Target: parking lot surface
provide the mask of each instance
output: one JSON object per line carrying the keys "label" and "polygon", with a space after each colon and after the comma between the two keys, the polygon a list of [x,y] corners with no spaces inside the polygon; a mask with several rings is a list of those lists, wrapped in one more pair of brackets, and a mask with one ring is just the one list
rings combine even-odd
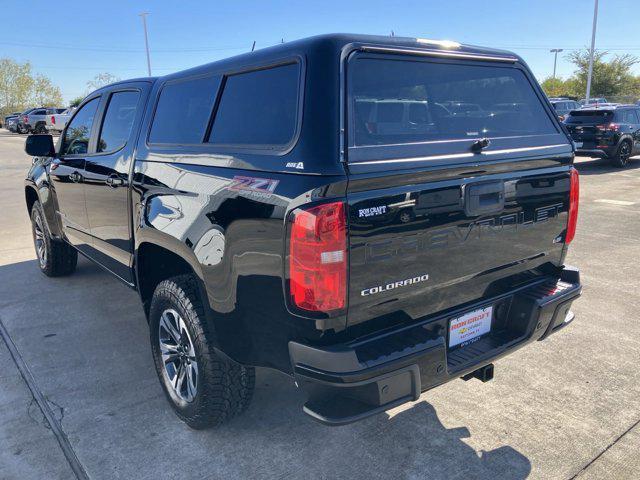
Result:
{"label": "parking lot surface", "polygon": [[[74,276],[49,280],[37,270],[22,182],[31,160],[23,153],[24,137],[0,130],[0,318],[6,339],[0,345],[0,479],[73,478],[74,474],[95,479],[130,478],[344,478],[357,479],[394,478],[513,479],[536,478],[637,478],[640,474],[640,331],[640,269],[640,159],[624,170],[614,169],[605,160],[577,159],[581,178],[581,200],[578,231],[567,261],[581,268],[584,294],[574,305],[576,320],[563,331],[495,363],[495,379],[488,383],[455,381],[423,394],[418,401],[352,425],[330,428],[315,423],[301,412],[304,397],[287,376],[261,368],[257,373],[255,399],[245,415],[215,430],[192,431],[177,419],[165,400],[154,371],[146,323],[137,294],[83,258]],[[54,425],[50,425],[34,397],[41,395]]]}

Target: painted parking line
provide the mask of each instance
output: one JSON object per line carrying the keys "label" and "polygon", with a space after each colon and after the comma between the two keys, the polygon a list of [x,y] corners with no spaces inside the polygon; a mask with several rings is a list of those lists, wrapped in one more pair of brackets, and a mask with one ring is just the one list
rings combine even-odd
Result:
{"label": "painted parking line", "polygon": [[612,205],[625,206],[630,206],[635,204],[637,202],[624,201],[620,200],[604,199],[598,199],[594,201],[597,203],[603,203]]}

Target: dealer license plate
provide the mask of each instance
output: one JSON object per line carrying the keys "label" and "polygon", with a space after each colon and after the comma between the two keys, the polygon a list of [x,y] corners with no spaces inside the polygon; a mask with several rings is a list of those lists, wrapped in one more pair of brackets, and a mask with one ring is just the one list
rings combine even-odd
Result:
{"label": "dealer license plate", "polygon": [[473,342],[486,333],[490,332],[491,328],[493,310],[493,306],[489,306],[484,308],[472,311],[451,320],[449,324],[449,347],[459,346],[463,346]]}
{"label": "dealer license plate", "polygon": [[583,147],[583,142],[574,142],[575,148],[578,149]]}

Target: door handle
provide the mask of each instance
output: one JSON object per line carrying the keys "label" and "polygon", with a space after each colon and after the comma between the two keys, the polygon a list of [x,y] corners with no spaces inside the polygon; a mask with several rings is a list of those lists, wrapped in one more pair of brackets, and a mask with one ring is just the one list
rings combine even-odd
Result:
{"label": "door handle", "polygon": [[468,184],[464,186],[465,204],[465,213],[469,216],[477,216],[500,212],[504,209],[505,199],[505,186],[503,180],[498,181],[484,182],[473,184]]}
{"label": "door handle", "polygon": [[125,184],[125,182],[121,177],[120,179],[117,175],[113,175],[108,177],[107,176],[106,183],[107,185],[113,188],[116,188]]}

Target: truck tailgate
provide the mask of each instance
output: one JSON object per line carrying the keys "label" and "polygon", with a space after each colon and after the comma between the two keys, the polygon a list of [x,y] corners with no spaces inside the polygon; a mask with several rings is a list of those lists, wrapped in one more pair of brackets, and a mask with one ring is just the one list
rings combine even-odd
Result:
{"label": "truck tailgate", "polygon": [[[351,177],[348,191],[350,259],[350,274],[348,322],[350,326],[374,319],[391,324],[409,321],[487,296],[501,293],[562,262],[569,199],[570,175],[567,167],[552,167],[528,170],[522,163],[516,171],[470,176],[460,175],[459,169],[440,170],[437,174],[414,172],[409,176],[388,173],[366,178]],[[485,172],[491,172],[490,165],[484,165]]]}

